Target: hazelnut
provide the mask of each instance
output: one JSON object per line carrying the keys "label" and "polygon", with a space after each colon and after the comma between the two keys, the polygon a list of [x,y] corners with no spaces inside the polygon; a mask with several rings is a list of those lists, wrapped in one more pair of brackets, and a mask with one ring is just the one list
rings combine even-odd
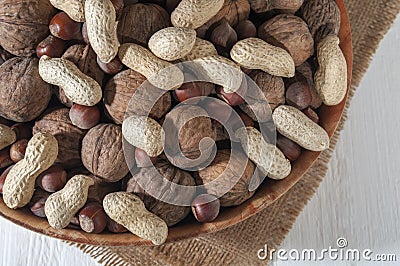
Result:
{"label": "hazelnut", "polygon": [[12,165],[10,166],[1,173],[0,178],[0,193],[2,193],[3,188],[5,180],[7,176],[11,169],[14,165]]}
{"label": "hazelnut", "polygon": [[48,169],[41,174],[39,176],[36,181],[36,183],[39,187],[48,192],[55,192],[62,189],[65,186],[66,182],[67,175],[66,171],[60,166],[54,165]]}
{"label": "hazelnut", "polygon": [[30,139],[32,136],[32,126],[28,124],[24,123],[18,123],[11,126],[11,128],[16,133],[17,139],[17,140],[24,139]]}
{"label": "hazelnut", "polygon": [[304,114],[314,122],[318,124],[319,124],[319,117],[317,113],[310,107],[307,108],[301,111],[304,113]]}
{"label": "hazelnut", "polygon": [[81,32],[82,36],[83,39],[86,44],[90,44],[90,42],[87,31],[87,25],[85,21],[82,26]]}
{"label": "hazelnut", "polygon": [[239,92],[230,93],[226,93],[221,86],[217,86],[217,93],[219,97],[226,101],[229,105],[234,106],[240,105],[240,104],[244,103],[244,101],[243,97],[245,97],[247,92],[247,82],[245,78],[244,77],[241,86],[238,91]]}
{"label": "hazelnut", "polygon": [[51,34],[61,39],[66,40],[80,39],[81,37],[81,23],[77,22],[73,20],[64,12],[59,12],[51,19],[49,27]]}
{"label": "hazelnut", "polygon": [[112,61],[108,63],[103,63],[97,56],[97,63],[102,71],[110,75],[114,75],[118,73],[123,69],[123,65],[119,58],[117,57],[115,57]]}
{"label": "hazelnut", "polygon": [[107,225],[107,217],[102,205],[96,202],[92,202],[85,205],[78,215],[80,227],[81,227],[83,231],[90,233],[100,233],[106,229]]}
{"label": "hazelnut", "polygon": [[32,213],[37,216],[43,218],[47,217],[46,216],[44,209],[46,200],[50,195],[51,194],[47,192],[42,190],[36,189],[38,190],[35,190],[34,194],[29,204],[29,207]]}
{"label": "hazelnut", "polygon": [[145,167],[149,167],[153,165],[157,162],[158,157],[149,157],[147,153],[143,150],[139,148],[136,148],[135,151],[135,159],[137,167],[141,168]]}
{"label": "hazelnut", "polygon": [[125,227],[116,222],[107,216],[107,228],[110,232],[117,233],[123,233],[128,231]]}
{"label": "hazelnut", "polygon": [[223,19],[217,27],[215,27],[211,33],[210,39],[212,43],[219,46],[224,48],[231,49],[236,42],[238,41],[238,37],[235,31],[229,24],[226,19]]}
{"label": "hazelnut", "polygon": [[211,222],[216,219],[219,213],[220,209],[220,203],[219,199],[212,195],[208,194],[200,194],[193,200],[192,205],[192,211],[195,217],[198,221],[202,223]]}
{"label": "hazelnut", "polygon": [[296,160],[300,157],[301,153],[301,148],[298,144],[287,138],[283,136],[279,135],[277,138],[276,146],[282,151],[286,158],[287,158],[291,161],[295,161]]}
{"label": "hazelnut", "polygon": [[288,87],[286,91],[286,103],[297,108],[297,109],[301,110],[309,106],[312,100],[312,98],[310,90],[307,83],[303,82],[295,82]]}
{"label": "hazelnut", "polygon": [[40,58],[44,55],[46,55],[50,57],[57,57],[55,58],[61,57],[64,52],[65,48],[65,41],[52,35],[49,35],[48,37],[39,43],[36,49],[36,53],[39,58]]}
{"label": "hazelnut", "polygon": [[238,38],[238,40],[241,40],[252,37],[256,37],[257,35],[257,29],[253,23],[249,20],[243,20],[238,23],[235,28]]}
{"label": "hazelnut", "polygon": [[69,116],[73,125],[78,127],[78,128],[86,130],[91,128],[95,126],[99,123],[100,119],[100,111],[98,107],[96,106],[86,106],[75,104],[73,104],[73,105],[69,111]]}
{"label": "hazelnut", "polygon": [[28,140],[26,139],[21,139],[13,144],[10,148],[10,157],[13,162],[16,163],[21,160],[24,159],[27,145],[28,145]]}
{"label": "hazelnut", "polygon": [[10,166],[13,162],[11,159],[10,154],[10,148],[6,148],[0,151],[0,169],[3,168]]}
{"label": "hazelnut", "polygon": [[124,7],[124,0],[111,0],[112,4],[113,4],[115,9],[117,21],[120,18],[122,11]]}

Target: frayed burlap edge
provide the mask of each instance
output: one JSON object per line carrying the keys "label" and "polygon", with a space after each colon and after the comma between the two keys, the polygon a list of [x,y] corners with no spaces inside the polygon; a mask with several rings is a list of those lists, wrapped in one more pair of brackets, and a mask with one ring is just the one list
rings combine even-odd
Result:
{"label": "frayed burlap edge", "polygon": [[159,247],[98,247],[69,243],[77,247],[100,263],[107,266],[116,265],[202,265],[206,264],[219,265],[264,265],[268,262],[258,260],[255,252],[266,244],[272,248],[277,248],[282,242],[292,227],[296,219],[314,194],[327,171],[327,167],[347,117],[347,112],[357,87],[369,64],[381,40],[388,30],[395,19],[400,9],[400,0],[365,0],[361,1],[347,0],[346,5],[349,13],[352,29],[354,51],[353,76],[352,84],[344,113],[335,135],[331,139],[330,149],[322,153],[317,161],[304,176],[291,190],[265,210],[241,223],[220,232]]}

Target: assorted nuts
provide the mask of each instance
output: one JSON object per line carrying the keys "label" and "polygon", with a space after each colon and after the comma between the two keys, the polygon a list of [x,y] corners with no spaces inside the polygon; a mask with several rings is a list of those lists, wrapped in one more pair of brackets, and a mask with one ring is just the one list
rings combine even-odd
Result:
{"label": "assorted nuts", "polygon": [[[130,232],[158,246],[166,242],[169,227],[176,225],[192,214],[199,223],[214,222],[225,207],[237,206],[250,199],[266,177],[280,181],[290,175],[293,162],[300,160],[303,150],[319,152],[329,148],[329,135],[319,123],[319,106],[336,106],[344,101],[347,91],[347,64],[339,41],[340,17],[339,9],[334,0],[176,0],[159,1],[85,0],[16,1],[5,0],[0,3],[0,29],[3,33],[0,53],[0,190],[4,202],[10,209],[27,208],[36,216],[47,219],[52,228],[80,229],[87,233],[99,234],[105,231],[116,233]],[[186,203],[178,206],[167,200],[174,187],[185,187],[174,199]],[[24,4],[30,7],[28,16]],[[14,25],[24,25],[22,30]]]}

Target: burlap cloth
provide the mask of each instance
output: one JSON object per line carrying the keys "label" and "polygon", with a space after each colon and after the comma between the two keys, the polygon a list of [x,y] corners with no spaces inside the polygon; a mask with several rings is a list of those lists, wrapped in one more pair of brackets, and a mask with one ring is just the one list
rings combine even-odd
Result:
{"label": "burlap cloth", "polygon": [[282,242],[298,216],[315,192],[327,171],[327,166],[339,136],[340,132],[347,117],[346,112],[355,91],[379,43],[390,27],[400,9],[400,0],[345,0],[346,6],[349,13],[353,37],[354,53],[354,63],[352,84],[345,112],[336,134],[332,138],[330,149],[322,153],[319,159],[301,180],[287,193],[280,199],[260,213],[239,224],[222,231],[213,234],[159,247],[97,247],[82,245],[77,246],[104,265],[261,265],[265,265],[266,261],[260,261],[257,257],[257,251],[266,244],[272,248],[278,247]]}

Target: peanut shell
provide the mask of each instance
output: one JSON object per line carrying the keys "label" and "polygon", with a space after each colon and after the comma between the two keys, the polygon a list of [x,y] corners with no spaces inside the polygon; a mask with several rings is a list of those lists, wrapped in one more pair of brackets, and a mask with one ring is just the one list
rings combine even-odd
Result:
{"label": "peanut shell", "polygon": [[1,150],[5,148],[14,143],[17,139],[15,132],[9,127],[5,125],[1,124],[0,125],[0,150]]}
{"label": "peanut shell", "polygon": [[85,0],[50,0],[50,2],[54,7],[63,11],[72,19],[78,22],[83,22],[85,21],[85,17],[84,8]]}

